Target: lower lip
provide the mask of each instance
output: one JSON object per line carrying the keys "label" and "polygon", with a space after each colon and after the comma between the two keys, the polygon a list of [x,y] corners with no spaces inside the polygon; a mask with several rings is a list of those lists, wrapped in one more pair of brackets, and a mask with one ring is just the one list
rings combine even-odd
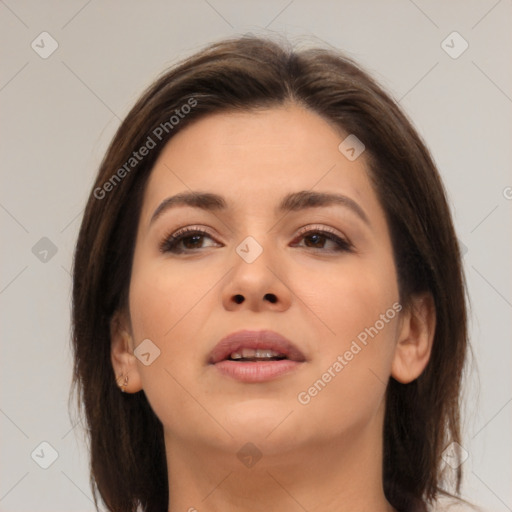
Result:
{"label": "lower lip", "polygon": [[284,375],[297,369],[301,364],[300,362],[285,359],[276,361],[242,362],[227,360],[222,361],[214,365],[222,374],[243,382],[265,382]]}

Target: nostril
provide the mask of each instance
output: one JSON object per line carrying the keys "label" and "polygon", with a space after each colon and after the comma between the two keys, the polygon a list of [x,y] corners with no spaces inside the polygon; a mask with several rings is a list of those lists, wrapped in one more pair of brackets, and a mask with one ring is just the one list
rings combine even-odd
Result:
{"label": "nostril", "polygon": [[[276,303],[277,301],[277,297],[272,293],[267,293],[269,294],[265,294],[264,299],[267,300],[272,303]],[[238,294],[233,297],[234,301],[238,304],[242,303],[245,300],[243,296],[239,294]]]}

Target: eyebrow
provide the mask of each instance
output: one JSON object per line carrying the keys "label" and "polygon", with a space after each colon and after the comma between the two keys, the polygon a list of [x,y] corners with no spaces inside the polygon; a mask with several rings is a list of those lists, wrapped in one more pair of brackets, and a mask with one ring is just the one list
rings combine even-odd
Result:
{"label": "eyebrow", "polygon": [[[283,198],[277,207],[275,213],[279,214],[311,208],[317,208],[338,205],[348,208],[367,224],[370,225],[368,217],[364,211],[358,203],[347,196],[339,194],[331,193],[307,191],[301,191],[288,194]],[[228,205],[223,196],[216,194],[190,191],[176,194],[163,200],[155,210],[150,221],[150,225],[167,210],[181,206],[186,206],[201,209],[207,211],[218,211],[227,209]]]}

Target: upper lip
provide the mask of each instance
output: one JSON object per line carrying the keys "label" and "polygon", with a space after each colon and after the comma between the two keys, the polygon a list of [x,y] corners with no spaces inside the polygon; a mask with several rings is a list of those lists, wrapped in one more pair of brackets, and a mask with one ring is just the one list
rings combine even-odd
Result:
{"label": "upper lip", "polygon": [[281,354],[285,355],[287,359],[300,362],[304,362],[305,358],[302,352],[289,340],[283,336],[273,331],[267,330],[242,330],[230,334],[220,340],[210,354],[209,361],[210,364],[215,364],[228,358],[233,353],[244,348],[273,350]]}

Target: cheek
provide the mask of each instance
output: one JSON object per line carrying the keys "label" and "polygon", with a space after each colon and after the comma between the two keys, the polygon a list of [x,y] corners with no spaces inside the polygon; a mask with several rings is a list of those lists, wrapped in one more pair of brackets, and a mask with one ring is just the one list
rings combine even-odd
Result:
{"label": "cheek", "polygon": [[130,288],[130,311],[133,334],[136,346],[146,339],[152,340],[160,352],[158,357],[148,366],[137,362],[143,386],[148,398],[159,415],[173,414],[166,405],[170,399],[177,406],[184,398],[180,383],[189,383],[191,373],[191,367],[201,354],[201,348],[193,344],[201,340],[199,330],[202,324],[201,317],[206,313],[202,310],[207,302],[208,292],[215,293],[215,284],[218,278],[201,271],[180,272],[172,268],[170,262],[153,263],[147,260],[140,265],[134,264]]}
{"label": "cheek", "polygon": [[130,288],[130,310],[133,333],[136,345],[145,339],[149,339],[160,349],[160,354],[151,365],[146,366],[137,361],[138,370],[141,376],[143,389],[153,409],[161,421],[166,425],[173,425],[178,429],[183,416],[193,418],[199,421],[204,421],[201,411],[188,393],[196,394],[193,376],[197,377],[197,363],[204,347],[200,347],[202,320],[206,319],[208,303],[211,298],[210,294],[220,292],[215,286],[222,274],[202,270],[182,272],[171,267],[172,263],[154,264],[148,261],[139,266],[134,264]]}
{"label": "cheek", "polygon": [[399,297],[393,260],[385,253],[378,257],[365,258],[350,255],[338,265],[333,265],[328,269],[325,262],[315,262],[305,273],[298,264],[289,275],[293,290],[299,300],[299,308],[301,301],[308,306],[305,310],[309,317],[308,322],[315,324],[319,333],[324,334],[317,339],[319,352],[329,353],[328,346],[336,350],[341,350],[361,333],[378,322],[378,327],[382,327],[380,319],[389,310],[389,315],[384,320],[394,319],[396,313],[393,307]]}
{"label": "cheek", "polygon": [[390,373],[397,333],[400,307],[393,260],[382,258],[373,266],[369,261],[355,258],[350,260],[345,268],[326,274],[322,271],[307,273],[297,284],[297,293],[316,315],[311,317],[318,326],[318,331],[325,334],[317,338],[313,358],[312,377],[301,390],[298,402],[308,408],[314,417],[321,418],[325,421],[332,420],[334,425],[363,423],[376,412],[382,402]]}
{"label": "cheek", "polygon": [[[367,296],[358,303],[352,303],[350,308],[333,311],[331,323],[337,335],[331,343],[320,342],[314,355],[309,377],[296,395],[297,402],[303,407],[309,418],[320,424],[327,434],[336,431],[363,428],[377,413],[382,406],[391,370],[398,325],[397,303],[382,302],[382,308],[373,304],[373,311],[369,313]],[[375,303],[381,302],[379,296]]]}
{"label": "cheek", "polygon": [[134,263],[134,268],[131,279],[130,292],[130,310],[135,338],[146,337],[153,339],[156,343],[160,342],[161,348],[168,344],[168,340],[173,338],[176,331],[182,330],[185,326],[190,324],[190,319],[196,315],[196,308],[208,293],[215,293],[215,286],[221,275],[214,272],[207,272],[204,267],[199,265],[190,267],[183,271],[177,266],[173,267],[173,263],[168,261],[152,262],[148,258],[141,264]]}

